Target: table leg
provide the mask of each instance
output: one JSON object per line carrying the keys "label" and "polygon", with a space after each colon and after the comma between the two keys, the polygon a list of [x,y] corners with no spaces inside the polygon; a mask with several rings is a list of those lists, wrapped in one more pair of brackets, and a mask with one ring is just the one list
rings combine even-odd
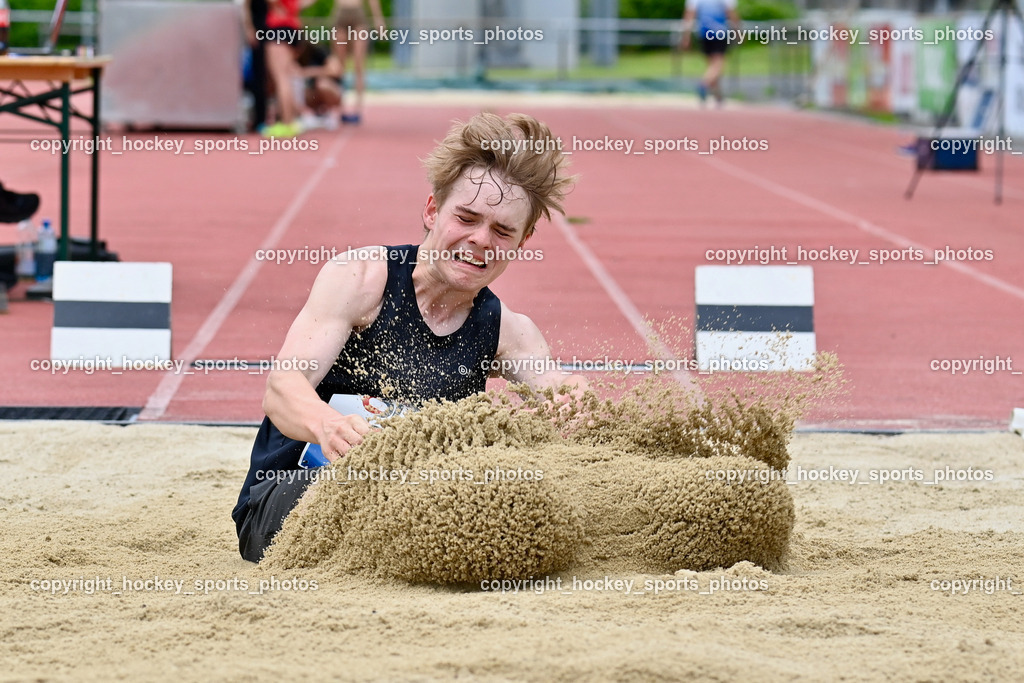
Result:
{"label": "table leg", "polygon": [[70,251],[69,198],[70,155],[69,148],[71,109],[70,111],[70,82],[64,81],[61,87],[61,112],[60,129],[63,148],[61,160],[61,196],[60,219],[60,236],[58,252],[57,256],[58,260],[68,260]]}
{"label": "table leg", "polygon": [[[97,149],[91,156],[91,176],[90,243],[90,260],[98,260],[98,205],[99,159],[100,155]],[[93,140],[98,144],[100,129],[101,75],[102,69],[92,69],[92,84],[93,107],[91,120]]]}

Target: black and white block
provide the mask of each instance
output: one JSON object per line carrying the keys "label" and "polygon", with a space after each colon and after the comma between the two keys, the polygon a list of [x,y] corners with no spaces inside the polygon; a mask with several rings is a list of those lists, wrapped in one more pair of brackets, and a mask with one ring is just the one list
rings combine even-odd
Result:
{"label": "black and white block", "polygon": [[817,350],[813,319],[814,291],[812,266],[698,266],[695,276],[696,322],[696,357],[700,371],[747,370],[810,370]]}
{"label": "black and white block", "polygon": [[54,319],[51,335],[51,358],[55,360],[74,360],[84,358],[110,359],[112,368],[123,367],[124,361],[157,360],[171,360],[171,323],[172,263],[84,262],[60,261],[55,264],[53,280]]}

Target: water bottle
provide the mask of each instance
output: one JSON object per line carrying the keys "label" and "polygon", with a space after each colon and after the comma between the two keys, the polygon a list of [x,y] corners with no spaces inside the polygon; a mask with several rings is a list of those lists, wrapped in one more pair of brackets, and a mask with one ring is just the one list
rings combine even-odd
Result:
{"label": "water bottle", "polygon": [[36,266],[36,276],[37,282],[49,281],[53,275],[53,268],[57,252],[57,238],[48,219],[43,219],[42,228],[39,235],[35,256]]}
{"label": "water bottle", "polygon": [[8,54],[9,42],[10,16],[10,9],[7,0],[0,0],[0,56]]}
{"label": "water bottle", "polygon": [[19,278],[34,278],[36,274],[35,256],[36,230],[30,218],[20,222],[17,229],[18,239],[16,273]]}

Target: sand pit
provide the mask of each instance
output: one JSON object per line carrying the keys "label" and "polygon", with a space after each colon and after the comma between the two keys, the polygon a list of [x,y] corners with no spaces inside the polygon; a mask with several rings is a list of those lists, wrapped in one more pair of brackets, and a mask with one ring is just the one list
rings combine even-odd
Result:
{"label": "sand pit", "polygon": [[[749,560],[772,571],[784,568],[794,516],[791,495],[784,480],[712,480],[717,472],[767,473],[766,460],[784,468],[788,461],[786,451],[749,445],[776,442],[776,433],[788,438],[788,422],[765,428],[766,438],[727,441],[704,425],[708,417],[701,411],[680,409],[678,420],[622,400],[606,411],[592,407],[594,418],[573,428],[555,429],[573,423],[572,415],[553,421],[532,410],[496,404],[486,395],[475,395],[457,403],[430,403],[419,413],[394,419],[322,474],[303,512],[290,517],[263,561],[268,569],[296,569],[325,565],[343,572],[363,571],[375,576],[427,583],[472,583],[498,579],[528,579],[570,569],[593,571],[664,571],[713,569]],[[655,440],[643,417],[663,421]]]}
{"label": "sand pit", "polygon": [[[299,679],[332,676],[354,680],[672,680],[689,677],[732,679],[756,673],[765,680],[1014,680],[1024,664],[1020,559],[1024,554],[1021,460],[1024,441],[1010,434],[897,436],[797,435],[791,445],[790,477],[803,476],[788,488],[797,509],[787,569],[774,573],[743,562],[725,571],[639,572],[625,563],[569,569],[509,592],[426,585],[346,573],[333,566],[286,570],[255,567],[238,558],[230,515],[255,430],[162,426],[107,427],[87,424],[0,424],[0,466],[6,477],[0,500],[3,515],[0,641],[5,680],[67,680],[124,678],[249,680],[277,674]],[[952,474],[954,480],[929,486],[936,469]],[[856,470],[863,484],[840,480],[839,470]],[[909,473],[902,480],[878,481],[881,471]]]}

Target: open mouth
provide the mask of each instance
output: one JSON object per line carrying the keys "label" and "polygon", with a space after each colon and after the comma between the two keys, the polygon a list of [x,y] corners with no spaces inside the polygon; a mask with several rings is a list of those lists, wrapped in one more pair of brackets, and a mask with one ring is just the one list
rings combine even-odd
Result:
{"label": "open mouth", "polygon": [[453,258],[457,261],[468,264],[481,270],[486,269],[486,262],[479,260],[472,256],[471,252],[465,251],[456,251]]}

